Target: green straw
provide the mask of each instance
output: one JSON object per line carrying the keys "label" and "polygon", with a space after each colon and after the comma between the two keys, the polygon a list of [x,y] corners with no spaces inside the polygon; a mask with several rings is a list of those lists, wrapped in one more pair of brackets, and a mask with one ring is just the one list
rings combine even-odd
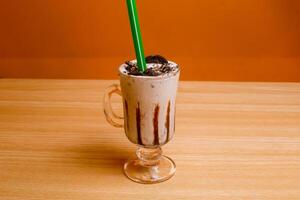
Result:
{"label": "green straw", "polygon": [[137,10],[136,5],[136,1],[134,0],[127,0],[128,15],[129,15],[130,22],[132,35],[134,44],[137,62],[138,69],[140,72],[144,72],[146,69],[146,63],[145,59],[143,46],[142,41],[141,33],[139,23]]}

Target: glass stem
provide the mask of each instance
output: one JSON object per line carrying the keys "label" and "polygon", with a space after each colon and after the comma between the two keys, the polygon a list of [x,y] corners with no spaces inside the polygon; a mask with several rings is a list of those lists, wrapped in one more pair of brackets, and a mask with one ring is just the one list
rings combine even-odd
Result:
{"label": "glass stem", "polygon": [[138,158],[142,163],[145,166],[149,166],[149,167],[158,165],[162,156],[162,149],[160,147],[152,148],[148,148],[138,147],[136,153],[136,154]]}

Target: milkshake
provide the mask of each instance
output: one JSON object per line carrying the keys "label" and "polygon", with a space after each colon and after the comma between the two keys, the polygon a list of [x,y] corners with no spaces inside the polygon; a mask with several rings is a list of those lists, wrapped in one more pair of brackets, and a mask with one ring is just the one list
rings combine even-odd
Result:
{"label": "milkshake", "polygon": [[[138,146],[136,153],[137,158],[128,160],[124,165],[124,172],[127,177],[132,180],[141,183],[156,183],[164,181],[168,179],[174,175],[176,170],[176,166],[172,159],[162,154],[161,146],[165,144],[172,139],[175,129],[175,109],[176,95],[180,70],[176,63],[167,60],[161,56],[146,56],[146,69],[143,71],[138,70],[136,60],[126,62],[119,67],[120,86],[114,84],[107,88],[104,97],[104,111],[107,121],[112,125],[119,128],[124,128],[126,136],[130,141]],[[123,116],[119,116],[112,110],[111,99],[112,94],[117,94],[121,96],[123,101]]]}
{"label": "milkshake", "polygon": [[125,133],[129,140],[134,143],[142,146],[149,147],[160,146],[167,143],[173,136],[175,129],[175,105],[177,88],[180,71],[178,66],[176,63],[169,61],[164,62],[157,60],[157,56],[153,56],[152,59],[147,59],[147,70],[144,75],[138,74],[134,70],[134,66],[136,65],[136,61],[127,62],[127,63],[120,66],[119,71],[121,88],[123,100],[124,124]]}

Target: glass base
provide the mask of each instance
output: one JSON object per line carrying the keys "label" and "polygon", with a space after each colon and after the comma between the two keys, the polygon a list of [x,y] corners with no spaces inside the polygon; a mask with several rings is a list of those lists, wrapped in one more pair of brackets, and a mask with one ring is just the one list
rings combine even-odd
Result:
{"label": "glass base", "polygon": [[133,181],[146,184],[157,183],[165,181],[172,177],[175,174],[176,168],[174,161],[167,157],[162,155],[161,149],[159,147],[155,149],[138,148],[137,153],[137,159],[130,160],[125,163],[124,168],[124,172],[127,177]]}

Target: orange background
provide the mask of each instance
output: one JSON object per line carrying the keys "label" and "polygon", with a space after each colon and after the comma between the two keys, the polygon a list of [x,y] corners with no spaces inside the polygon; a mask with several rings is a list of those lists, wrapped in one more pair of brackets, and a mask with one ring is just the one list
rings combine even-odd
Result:
{"label": "orange background", "polygon": [[[160,54],[179,63],[182,69],[182,80],[268,81],[300,81],[300,1],[296,0],[187,0],[183,1],[175,0],[137,0],[145,50],[147,54]],[[10,0],[0,0],[0,77],[55,78],[78,78],[111,79],[117,78],[117,67],[125,60],[134,58],[134,53],[129,25],[125,0]]]}

